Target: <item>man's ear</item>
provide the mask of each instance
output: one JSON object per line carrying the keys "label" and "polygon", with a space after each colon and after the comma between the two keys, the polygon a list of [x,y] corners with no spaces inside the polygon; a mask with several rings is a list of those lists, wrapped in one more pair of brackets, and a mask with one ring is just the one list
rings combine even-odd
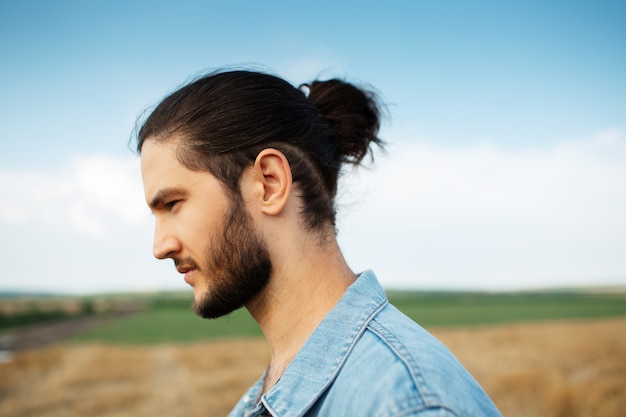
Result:
{"label": "man's ear", "polygon": [[282,211],[286,204],[291,193],[292,183],[292,178],[291,169],[288,161],[283,153],[273,148],[268,148],[261,151],[257,156],[254,166],[255,176],[260,185],[258,197],[259,197],[260,210],[264,213],[270,215],[277,215]]}

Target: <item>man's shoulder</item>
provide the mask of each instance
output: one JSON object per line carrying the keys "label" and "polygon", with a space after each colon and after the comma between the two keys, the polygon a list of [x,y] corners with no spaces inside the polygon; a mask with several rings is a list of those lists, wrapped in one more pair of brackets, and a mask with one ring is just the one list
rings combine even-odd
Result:
{"label": "man's shoulder", "polygon": [[[428,332],[393,306],[387,304],[368,324],[366,330],[356,342],[335,380],[334,387],[337,392],[345,390],[350,395],[359,395],[354,400],[364,403],[370,402],[372,407],[380,407],[393,415],[408,411],[447,410],[452,415],[499,415],[493,408],[491,401],[478,384],[446,347]],[[494,414],[489,414],[489,410],[494,410]]]}
{"label": "man's shoulder", "polygon": [[449,349],[429,332],[391,304],[387,304],[368,324],[363,338],[360,342],[364,345],[370,345],[369,348],[376,346],[386,352],[394,359],[403,363],[409,372],[419,372],[429,368],[432,362],[438,370],[442,365],[454,368],[460,368],[465,372],[463,367]]}

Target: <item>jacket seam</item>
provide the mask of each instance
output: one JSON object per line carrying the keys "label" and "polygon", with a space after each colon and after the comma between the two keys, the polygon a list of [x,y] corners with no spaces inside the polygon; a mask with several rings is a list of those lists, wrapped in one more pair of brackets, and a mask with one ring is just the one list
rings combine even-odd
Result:
{"label": "jacket seam", "polygon": [[436,407],[445,408],[442,404],[441,398],[433,392],[424,377],[419,365],[411,353],[401,341],[388,329],[374,318],[368,326],[368,329],[380,339],[393,353],[403,364],[411,378],[417,392],[426,408]]}

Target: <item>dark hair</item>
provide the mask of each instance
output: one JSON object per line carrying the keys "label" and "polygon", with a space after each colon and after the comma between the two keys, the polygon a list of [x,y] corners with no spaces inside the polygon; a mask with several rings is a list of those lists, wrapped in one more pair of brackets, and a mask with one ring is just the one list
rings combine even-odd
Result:
{"label": "dark hair", "polygon": [[[309,227],[317,228],[328,222],[335,223],[335,199],[339,174],[342,163],[359,164],[370,150],[371,142],[383,147],[383,142],[377,136],[379,128],[379,107],[374,94],[337,79],[303,84],[300,89],[273,75],[248,71],[230,71],[209,74],[187,84],[164,99],[147,118],[138,132],[137,149],[139,154],[146,140],[167,140],[175,135],[182,139],[177,155],[182,164],[191,169],[208,171],[221,180],[229,191],[239,193],[239,183],[243,171],[253,164],[259,152],[266,148],[275,148],[282,152],[289,162],[294,183],[303,201],[302,214]],[[302,90],[309,89],[308,98]]]}

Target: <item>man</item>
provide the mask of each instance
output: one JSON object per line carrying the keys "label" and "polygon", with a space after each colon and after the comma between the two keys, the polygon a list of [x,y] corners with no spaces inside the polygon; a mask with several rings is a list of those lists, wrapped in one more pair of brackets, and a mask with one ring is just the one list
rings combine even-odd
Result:
{"label": "man", "polygon": [[378,136],[379,110],[375,95],[339,80],[317,81],[298,89],[278,77],[250,71],[232,71],[211,74],[192,82],[164,99],[152,112],[139,131],[137,149],[140,154],[146,199],[155,216],[154,256],[161,259],[171,258],[194,292],[193,311],[205,318],[221,317],[244,305],[260,326],[270,347],[271,357],[267,371],[234,408],[230,416],[499,416],[491,400],[443,345],[388,303],[384,293],[372,271],[355,274],[345,262],[335,236],[335,196],[342,163],[359,164],[374,144],[383,146]]}

